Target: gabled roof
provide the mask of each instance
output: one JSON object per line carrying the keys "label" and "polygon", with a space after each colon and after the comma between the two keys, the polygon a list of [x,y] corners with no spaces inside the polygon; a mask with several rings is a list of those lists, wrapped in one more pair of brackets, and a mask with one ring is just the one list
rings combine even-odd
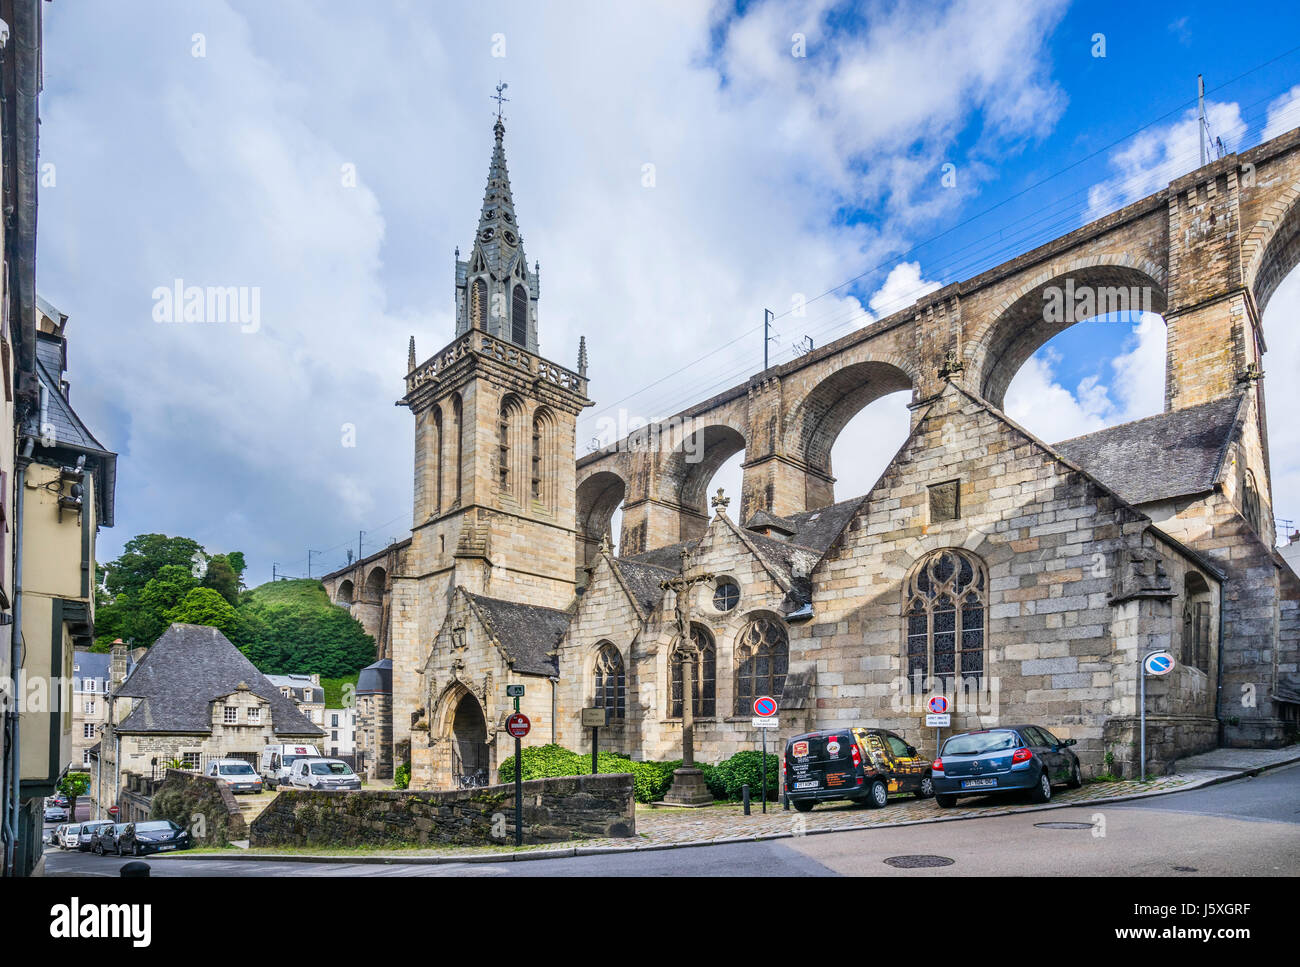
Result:
{"label": "gabled roof", "polygon": [[558,676],[557,647],[572,618],[570,612],[539,606],[522,604],[481,596],[464,590],[468,599],[510,661],[514,670],[529,674]]}
{"label": "gabled roof", "polygon": [[300,674],[287,674],[285,675],[267,675],[268,680],[274,685],[280,688],[288,687],[297,694],[289,696],[301,701],[316,703],[323,703],[325,699],[323,686],[313,683],[310,675]]}
{"label": "gabled roof", "polygon": [[1210,492],[1219,483],[1228,446],[1238,431],[1245,410],[1246,398],[1244,393],[1130,422],[1054,444],[1054,449],[1084,469],[1090,475],[1135,505]]}
{"label": "gabled roof", "polygon": [[611,556],[610,561],[643,615],[651,613],[665,594],[660,583],[672,577],[675,572],[656,565],[627,559],[618,559]]}
{"label": "gabled roof", "polygon": [[212,627],[174,623],[149,649],[127,681],[114,692],[114,697],[142,699],[116,730],[121,732],[174,733],[211,733],[211,702],[235,691],[242,682],[247,684],[251,692],[268,701],[271,709],[271,727],[277,735],[317,736],[325,733],[302,714],[292,700],[284,696],[221,632]]}
{"label": "gabled roof", "polygon": [[96,494],[98,523],[104,526],[113,526],[117,455],[103,446],[79,417],[64,394],[63,377],[66,370],[66,345],[64,337],[38,331],[35,348],[37,378],[44,388],[43,425],[53,430],[53,451],[67,450],[93,458],[94,469],[97,475]]}

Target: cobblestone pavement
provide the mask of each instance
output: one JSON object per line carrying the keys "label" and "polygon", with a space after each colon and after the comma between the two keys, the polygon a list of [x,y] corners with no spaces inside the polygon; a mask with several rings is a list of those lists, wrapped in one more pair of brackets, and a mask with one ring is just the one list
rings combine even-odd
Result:
{"label": "cobblestone pavement", "polygon": [[1209,770],[1218,771],[1234,771],[1272,766],[1295,759],[1300,755],[1300,746],[1293,745],[1282,749],[1237,749],[1223,748],[1179,760],[1177,764],[1178,772]]}

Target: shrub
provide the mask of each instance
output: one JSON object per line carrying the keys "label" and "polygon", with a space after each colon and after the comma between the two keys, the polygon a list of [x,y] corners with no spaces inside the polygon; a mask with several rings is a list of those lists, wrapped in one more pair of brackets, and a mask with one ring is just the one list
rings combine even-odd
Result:
{"label": "shrub", "polygon": [[[717,785],[724,790],[727,797],[733,799],[740,798],[742,786],[749,784],[752,798],[761,798],[763,752],[744,749],[716,766]],[[778,798],[780,760],[777,755],[769,753],[767,757],[767,791],[769,800]]]}
{"label": "shrub", "polygon": [[[634,794],[636,801],[646,803],[660,801],[671,785],[674,770],[682,765],[680,760],[668,762],[637,762],[620,755],[605,753],[599,757],[600,773],[631,773],[634,779]],[[527,779],[585,775],[591,774],[590,753],[577,753],[556,744],[522,749],[522,779]],[[499,771],[499,781],[504,783],[515,781],[515,759],[511,756],[502,761]]]}
{"label": "shrub", "polygon": [[394,787],[397,789],[408,789],[411,776],[411,767],[410,763],[404,763],[395,770],[394,775]]}

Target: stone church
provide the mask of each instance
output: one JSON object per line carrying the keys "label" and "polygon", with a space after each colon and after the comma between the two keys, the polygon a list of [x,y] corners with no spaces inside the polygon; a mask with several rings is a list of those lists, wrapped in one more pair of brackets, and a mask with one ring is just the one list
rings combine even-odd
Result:
{"label": "stone church", "polygon": [[[926,700],[947,696],[956,729],[1031,721],[1075,740],[1086,772],[1136,773],[1140,659],[1155,649],[1177,656],[1173,673],[1147,681],[1148,763],[1157,771],[1216,744],[1278,744],[1295,735],[1300,704],[1300,580],[1275,550],[1263,384],[1263,306],[1300,255],[1300,129],[1208,165],[1149,197],[791,362],[774,367],[646,432],[576,460],[575,422],[589,400],[586,345],[571,370],[540,355],[540,266],[525,259],[498,118],[479,224],[465,260],[457,249],[454,338],[422,363],[411,340],[403,399],[414,419],[414,517],[410,539],[324,578],[330,597],[355,609],[392,663],[394,760],[411,762],[413,787],[430,789],[490,777],[514,748],[503,723],[513,708],[505,686],[522,683],[531,743],[589,749],[579,710],[605,707],[602,747],[640,759],[679,759],[684,701],[692,703],[697,760],[713,763],[759,742],[750,707],[758,695],[778,698],[782,738],[805,730],[856,725],[889,727],[932,754],[935,734],[923,725]],[[1064,442],[1046,443],[1009,419],[1000,406],[1013,374],[1048,338],[1081,320],[1042,310],[1059,287],[1108,295],[1138,290],[1169,327],[1165,412]],[[869,494],[836,500],[829,454],[836,435],[870,401],[910,388],[911,431]],[[714,470],[743,450],[744,485],[737,499],[705,493]],[[685,677],[677,611],[690,623],[690,670]],[[618,556],[608,541],[611,514],[624,507]],[[684,575],[690,590],[665,589]]]}

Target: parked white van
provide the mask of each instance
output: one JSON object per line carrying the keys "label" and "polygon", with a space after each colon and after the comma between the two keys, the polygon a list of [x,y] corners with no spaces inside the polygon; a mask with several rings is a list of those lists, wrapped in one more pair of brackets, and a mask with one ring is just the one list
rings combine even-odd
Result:
{"label": "parked white van", "polygon": [[359,791],[361,787],[360,777],[344,762],[337,759],[300,757],[294,764],[290,781],[294,788],[325,791]]}
{"label": "parked white van", "polygon": [[290,785],[292,766],[296,759],[306,757],[319,758],[320,754],[316,746],[308,744],[279,744],[265,746],[261,754],[259,765],[259,771],[269,788],[274,789],[282,785],[286,787]]}

